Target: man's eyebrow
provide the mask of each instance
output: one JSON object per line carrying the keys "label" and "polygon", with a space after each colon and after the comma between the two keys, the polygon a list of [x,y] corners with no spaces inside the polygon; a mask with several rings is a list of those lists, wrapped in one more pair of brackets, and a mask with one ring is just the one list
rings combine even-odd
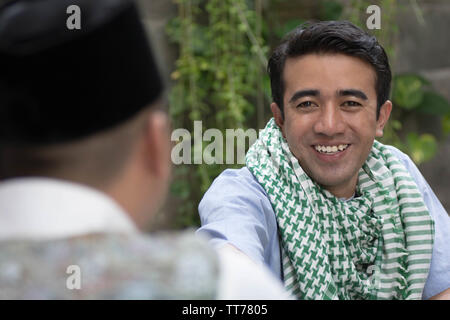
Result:
{"label": "man's eyebrow", "polygon": [[343,89],[345,90],[340,90],[336,93],[338,93],[338,96],[353,96],[359,98],[363,100],[368,100],[368,99],[365,93],[359,90],[355,89]]}
{"label": "man's eyebrow", "polygon": [[291,103],[303,97],[308,96],[319,96],[321,91],[312,89],[308,89],[306,90],[300,90],[295,92],[292,96],[289,101],[289,103]]}

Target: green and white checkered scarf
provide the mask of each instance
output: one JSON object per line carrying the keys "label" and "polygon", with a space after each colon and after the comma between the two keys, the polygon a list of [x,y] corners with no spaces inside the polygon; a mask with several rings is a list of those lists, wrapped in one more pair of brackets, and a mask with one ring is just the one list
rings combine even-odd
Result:
{"label": "green and white checkered scarf", "polygon": [[359,196],[347,201],[340,200],[309,178],[289,149],[288,144],[272,118],[246,155],[246,165],[266,191],[275,212],[280,234],[284,280],[286,288],[299,299],[420,299],[429,270],[434,236],[434,224],[416,184],[402,163],[381,143],[374,141],[370,155],[359,172],[357,190]]}

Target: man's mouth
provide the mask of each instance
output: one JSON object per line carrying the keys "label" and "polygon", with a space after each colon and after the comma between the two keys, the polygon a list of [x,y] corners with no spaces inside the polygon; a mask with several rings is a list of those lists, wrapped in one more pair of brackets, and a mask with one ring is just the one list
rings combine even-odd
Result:
{"label": "man's mouth", "polygon": [[330,155],[336,154],[345,150],[348,148],[349,144],[341,144],[337,145],[326,145],[328,146],[320,145],[315,145],[313,146],[317,152]]}

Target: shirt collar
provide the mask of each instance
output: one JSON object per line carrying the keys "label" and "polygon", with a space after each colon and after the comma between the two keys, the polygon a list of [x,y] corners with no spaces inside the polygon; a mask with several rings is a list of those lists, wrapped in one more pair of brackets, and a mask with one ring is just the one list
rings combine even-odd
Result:
{"label": "shirt collar", "polygon": [[339,200],[344,201],[346,202],[351,200],[355,198],[356,197],[356,193],[355,193],[349,198],[344,198],[346,197],[342,198],[339,198]]}
{"label": "shirt collar", "polygon": [[137,232],[137,229],[126,213],[112,198],[97,190],[83,185],[61,180],[45,178],[18,178],[0,182],[0,240],[19,239],[29,239],[44,240],[77,236],[89,233],[110,232],[128,233]]}

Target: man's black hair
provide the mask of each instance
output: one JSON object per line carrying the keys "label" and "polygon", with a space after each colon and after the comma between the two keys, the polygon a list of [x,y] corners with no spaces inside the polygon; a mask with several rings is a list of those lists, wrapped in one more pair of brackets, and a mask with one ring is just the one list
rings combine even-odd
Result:
{"label": "man's black hair", "polygon": [[268,63],[268,71],[270,78],[273,101],[278,105],[284,119],[284,112],[283,99],[285,87],[283,80],[283,72],[286,59],[313,53],[338,53],[358,58],[370,64],[374,69],[376,73],[376,82],[375,87],[377,98],[377,120],[382,105],[388,100],[390,92],[390,86],[392,77],[388,59],[384,49],[377,41],[375,37],[370,35],[358,27],[347,21],[323,21],[314,23],[308,22],[298,27],[292,31],[285,37],[281,43],[273,52]]}

